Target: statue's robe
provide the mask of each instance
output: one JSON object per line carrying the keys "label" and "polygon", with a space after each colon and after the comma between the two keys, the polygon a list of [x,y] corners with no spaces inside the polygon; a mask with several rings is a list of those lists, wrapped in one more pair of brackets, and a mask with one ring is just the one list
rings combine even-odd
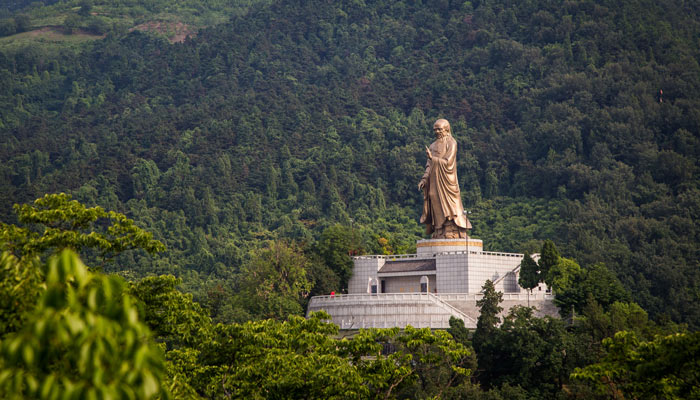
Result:
{"label": "statue's robe", "polygon": [[426,233],[430,234],[442,228],[446,221],[452,220],[457,227],[470,230],[472,226],[464,214],[457,177],[456,164],[457,143],[451,135],[445,135],[432,143],[429,148],[432,156],[427,162],[425,174],[422,179],[426,182],[423,188],[424,198],[423,210],[420,222],[426,224]]}

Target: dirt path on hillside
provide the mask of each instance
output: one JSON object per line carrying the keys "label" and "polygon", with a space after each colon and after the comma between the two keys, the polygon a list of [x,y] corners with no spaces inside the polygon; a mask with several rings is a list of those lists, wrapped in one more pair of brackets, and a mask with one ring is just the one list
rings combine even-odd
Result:
{"label": "dirt path on hillside", "polygon": [[157,32],[166,36],[171,43],[178,43],[183,42],[186,38],[195,36],[197,32],[190,26],[181,22],[150,21],[146,23],[138,25],[130,29],[130,31],[136,30]]}

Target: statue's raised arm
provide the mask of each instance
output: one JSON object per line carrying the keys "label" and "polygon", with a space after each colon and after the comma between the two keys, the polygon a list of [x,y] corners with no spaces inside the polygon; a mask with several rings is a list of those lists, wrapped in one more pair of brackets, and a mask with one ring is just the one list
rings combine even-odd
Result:
{"label": "statue's raised arm", "polygon": [[437,139],[426,150],[427,161],[425,172],[418,186],[419,190],[423,191],[424,202],[422,215],[420,221],[426,225],[426,233],[431,234],[431,238],[467,238],[467,229],[471,229],[471,225],[464,214],[460,191],[458,184],[456,162],[457,144],[451,134],[451,128],[449,122],[444,119],[438,119],[432,127]]}

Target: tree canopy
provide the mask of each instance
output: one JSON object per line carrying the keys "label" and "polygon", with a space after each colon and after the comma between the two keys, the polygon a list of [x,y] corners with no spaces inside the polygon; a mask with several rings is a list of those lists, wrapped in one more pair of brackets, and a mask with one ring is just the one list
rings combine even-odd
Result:
{"label": "tree canopy", "polygon": [[[696,224],[700,207],[697,173],[699,116],[698,9],[678,1],[601,3],[597,2],[444,2],[432,6],[418,2],[354,1],[192,2],[153,1],[145,5],[79,0],[3,14],[9,18],[28,15],[32,27],[40,27],[54,15],[53,27],[72,13],[79,19],[78,39],[93,19],[108,19],[106,37],[65,46],[34,42],[23,46],[20,33],[0,40],[0,132],[0,217],[15,224],[12,207],[52,192],[67,192],[89,208],[97,205],[122,213],[171,249],[155,258],[139,252],[116,257],[140,268],[129,271],[136,277],[169,272],[184,279],[188,290],[202,303],[216,287],[227,299],[236,292],[235,278],[264,240],[294,240],[308,257],[325,230],[338,224],[354,235],[350,252],[409,253],[422,232],[418,222],[421,198],[415,187],[425,160],[422,150],[431,137],[430,126],[437,117],[450,119],[459,150],[457,169],[464,202],[473,212],[474,234],[495,251],[534,251],[545,240],[556,240],[561,252],[587,266],[603,262],[653,319],[667,318],[697,326],[700,312],[694,297],[699,281]],[[121,23],[169,26],[178,19],[198,26],[197,34],[178,44],[137,29],[130,33]],[[325,248],[322,263],[337,277],[340,286],[322,285],[323,290],[341,289],[347,279],[344,263]],[[316,267],[314,275],[332,277],[326,269]],[[119,270],[119,261],[107,269]]]}
{"label": "tree canopy", "polygon": [[[574,396],[693,397],[697,365],[692,363],[700,319],[699,188],[700,132],[700,10],[696,3],[677,0],[640,1],[320,1],[123,1],[81,0],[32,2],[17,0],[0,8],[0,323],[3,387],[33,398],[70,387],[87,394],[101,390],[147,397],[168,391],[182,397],[272,393],[309,391],[322,398],[339,395],[333,388],[307,387],[296,372],[306,373],[317,383],[331,378],[323,363],[339,368],[348,395],[499,398]],[[493,251],[541,252],[539,279],[553,287],[566,324],[535,318],[522,308],[499,321],[497,292],[490,293],[479,329],[459,343],[473,342],[479,366],[471,376],[463,350],[436,332],[362,332],[357,341],[336,339],[326,323],[300,319],[307,296],[345,288],[351,255],[410,253],[423,234],[418,222],[421,198],[415,187],[425,161],[423,148],[431,139],[430,127],[436,118],[450,119],[459,151],[457,170],[464,203],[472,210],[473,232]],[[63,247],[77,250],[88,266],[129,279],[87,271],[87,286],[50,280],[49,265],[62,265]],[[243,356],[268,364],[271,385],[246,386],[230,377],[253,372]],[[57,344],[54,354],[36,353],[38,339]],[[70,329],[76,324],[94,328],[94,337]],[[85,359],[105,361],[104,376]],[[60,292],[74,296],[64,302],[46,297]],[[381,355],[380,342],[401,351]],[[118,338],[120,333],[139,336],[132,344]],[[122,361],[133,375],[110,367]],[[689,351],[666,357],[680,345]],[[532,384],[537,378],[548,382],[540,389]],[[70,334],[47,338],[53,330]],[[122,320],[136,311],[139,320]],[[505,351],[528,355],[520,360]]]}

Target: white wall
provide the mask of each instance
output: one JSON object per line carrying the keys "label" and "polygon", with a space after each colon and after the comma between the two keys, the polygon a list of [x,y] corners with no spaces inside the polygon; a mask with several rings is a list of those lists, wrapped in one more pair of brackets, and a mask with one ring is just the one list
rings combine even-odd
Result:
{"label": "white wall", "polygon": [[438,293],[467,293],[469,288],[468,283],[469,277],[466,264],[466,256],[463,251],[462,254],[439,254],[436,256],[437,290]]}
{"label": "white wall", "polygon": [[[384,280],[386,293],[399,293],[420,292],[420,280],[422,275],[411,275],[413,276],[384,277],[380,277],[379,280]],[[435,275],[430,275],[426,274],[429,280],[428,284],[430,293],[435,293],[436,286]]]}
{"label": "white wall", "polygon": [[384,265],[385,261],[384,257],[369,256],[365,257],[359,257],[354,259],[354,264],[353,273],[349,281],[348,288],[348,294],[366,294],[367,292],[368,282],[369,278],[376,278],[378,270]]}

